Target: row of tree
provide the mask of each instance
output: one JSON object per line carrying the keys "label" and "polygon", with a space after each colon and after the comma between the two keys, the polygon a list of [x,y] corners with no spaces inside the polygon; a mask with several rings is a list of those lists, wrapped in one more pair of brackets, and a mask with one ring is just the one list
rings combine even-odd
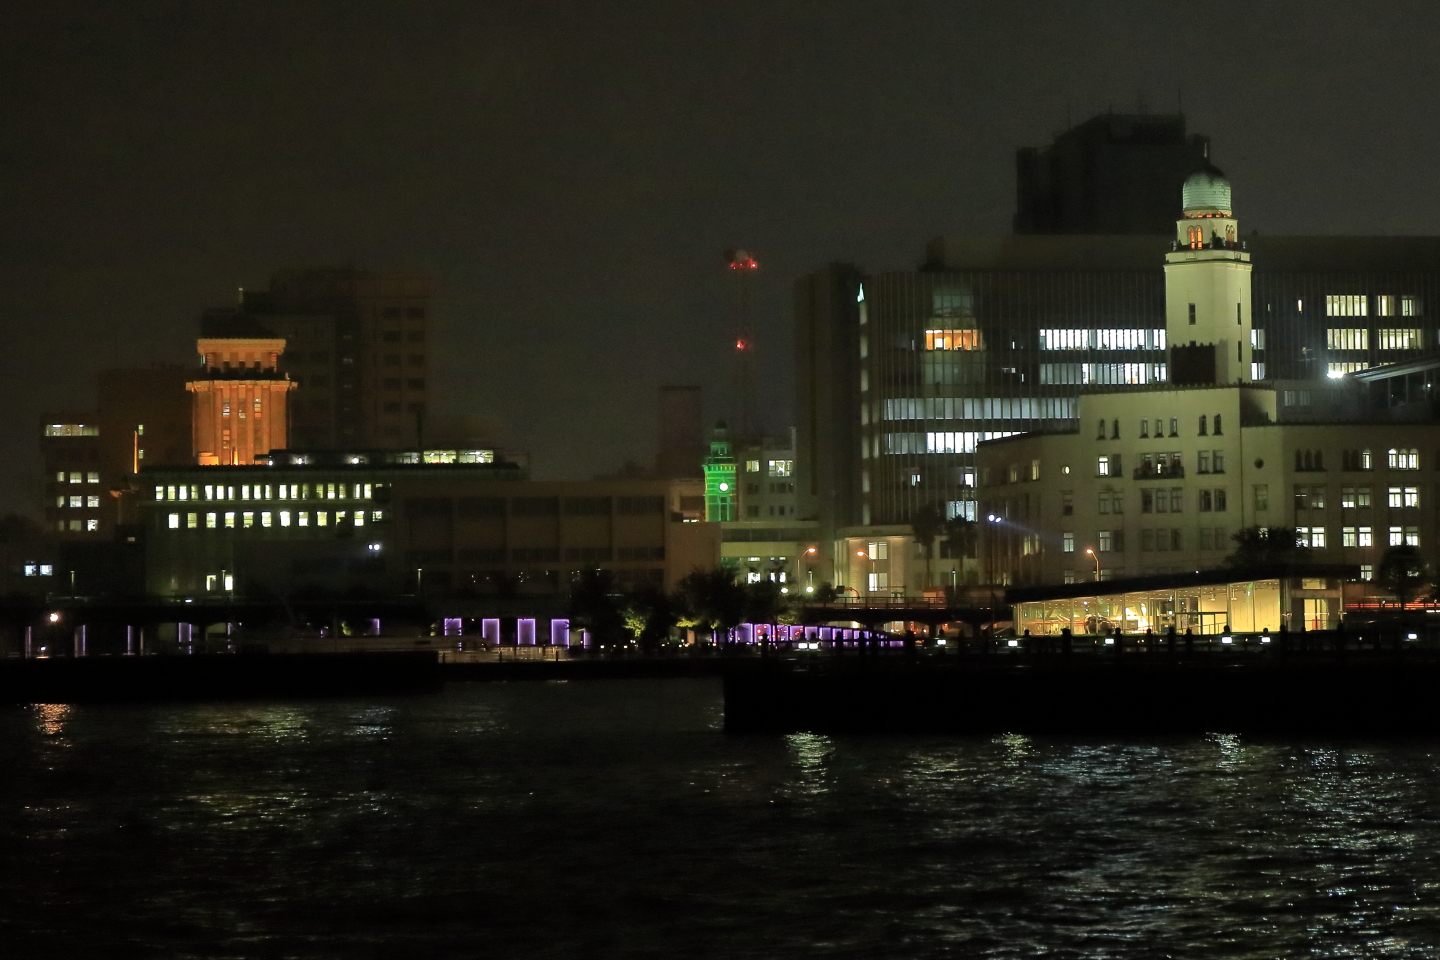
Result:
{"label": "row of tree", "polygon": [[680,581],[672,594],[651,585],[629,590],[619,590],[611,570],[587,570],[571,591],[569,613],[572,628],[589,630],[592,644],[603,649],[634,645],[651,655],[670,643],[677,628],[694,630],[723,645],[730,631],[743,622],[768,623],[795,622],[789,599],[779,583],[768,580],[742,584],[730,569],[719,568],[707,571],[695,571]]}

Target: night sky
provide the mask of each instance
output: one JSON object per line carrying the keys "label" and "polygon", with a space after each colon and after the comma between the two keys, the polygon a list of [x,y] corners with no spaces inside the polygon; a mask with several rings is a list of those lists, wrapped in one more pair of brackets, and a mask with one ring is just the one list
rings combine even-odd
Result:
{"label": "night sky", "polygon": [[870,270],[913,268],[931,235],[1008,231],[1014,193],[1013,152],[1104,109],[1173,112],[1180,86],[1191,130],[1212,136],[1214,160],[1232,176],[1242,228],[1281,233],[1440,233],[1439,3],[884,2],[422,2],[80,2],[12,0],[0,9],[0,185],[4,418],[0,422],[0,511],[38,507],[41,476],[35,438],[46,413],[92,405],[94,372],[104,366],[191,361],[200,310],[233,301],[237,287],[264,287],[275,266],[342,265],[431,271],[438,279],[442,320],[434,348],[439,411],[490,415],[504,444],[531,451],[537,478],[581,477],[653,454],[655,386],[667,382],[704,384],[711,418],[725,414],[733,315],[721,251],[747,246],[763,265],[756,292],[760,398],[771,430],[789,424],[789,285],[796,275],[830,260],[851,260]]}

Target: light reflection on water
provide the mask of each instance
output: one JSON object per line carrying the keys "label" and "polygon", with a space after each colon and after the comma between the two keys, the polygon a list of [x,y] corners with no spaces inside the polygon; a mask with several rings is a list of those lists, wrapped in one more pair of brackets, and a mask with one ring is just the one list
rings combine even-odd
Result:
{"label": "light reflection on water", "polygon": [[681,682],[455,685],[442,697],[243,705],[0,709],[0,803],[0,931],[10,956],[98,955],[120,943],[126,956],[700,956],[1435,957],[1440,939],[1440,779],[1434,742],[1267,742],[1232,735],[1115,741],[1025,737],[725,737],[716,683]]}

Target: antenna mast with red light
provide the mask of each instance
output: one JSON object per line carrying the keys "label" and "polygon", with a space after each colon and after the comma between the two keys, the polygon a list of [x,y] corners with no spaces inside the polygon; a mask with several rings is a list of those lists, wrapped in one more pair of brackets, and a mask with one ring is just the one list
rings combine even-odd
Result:
{"label": "antenna mast with red light", "polygon": [[734,345],[735,361],[735,393],[739,408],[737,438],[759,440],[760,432],[756,410],[753,368],[753,358],[755,346],[753,329],[752,286],[760,265],[746,249],[731,249],[725,251],[727,266],[734,279],[736,316]]}

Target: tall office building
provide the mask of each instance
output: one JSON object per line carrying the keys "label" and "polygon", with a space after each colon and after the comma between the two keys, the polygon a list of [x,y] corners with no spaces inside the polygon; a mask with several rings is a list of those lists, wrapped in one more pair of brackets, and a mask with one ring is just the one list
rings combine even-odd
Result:
{"label": "tall office building", "polygon": [[1097,116],[1056,136],[1048,147],[1026,147],[1016,152],[1017,204],[1013,230],[1018,234],[1167,234],[1173,221],[1174,200],[1187,176],[1203,165],[1208,155],[1208,138],[1197,134],[1187,135],[1184,115],[1105,115]]}
{"label": "tall office building", "polygon": [[[1165,235],[945,237],[930,242],[922,270],[868,274],[857,267],[830,265],[796,281],[796,314],[799,514],[818,521],[821,537],[838,546],[846,536],[865,537],[864,528],[906,525],[923,504],[972,519],[977,515],[975,448],[982,440],[1073,427],[1079,397],[1087,392],[1168,382],[1194,378],[1187,350],[1172,354],[1167,310],[1187,310],[1184,341],[1225,343],[1214,373],[1226,382],[1248,380],[1274,383],[1294,419],[1328,378],[1439,352],[1440,237],[1243,237],[1223,214],[1194,218],[1199,237],[1174,239],[1175,208],[1185,177],[1169,195]],[[1226,276],[1249,268],[1250,293],[1226,329],[1189,332],[1188,301],[1167,304],[1165,254],[1172,273],[1214,260]],[[1212,295],[1233,296],[1227,280]]]}
{"label": "tall office building", "polygon": [[424,443],[431,392],[428,346],[432,327],[431,280],[428,276],[343,268],[313,268],[277,270],[267,291],[243,291],[239,308],[210,312],[208,318],[242,316],[260,323],[270,335],[285,339],[287,346],[279,368],[297,387],[291,400],[290,443],[307,448],[365,447],[390,450]]}

